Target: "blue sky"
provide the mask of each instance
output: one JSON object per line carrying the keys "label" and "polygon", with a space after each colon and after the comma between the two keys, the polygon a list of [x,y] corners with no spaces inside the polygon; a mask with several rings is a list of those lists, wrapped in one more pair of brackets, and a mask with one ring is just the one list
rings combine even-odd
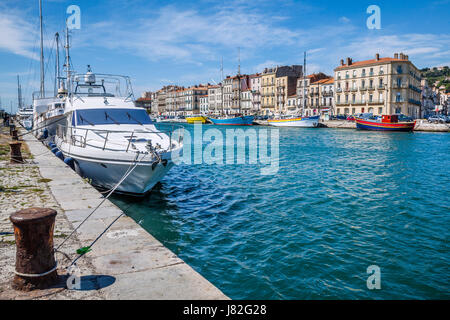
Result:
{"label": "blue sky", "polygon": [[[46,44],[46,89],[53,89],[54,55],[49,55],[55,32],[63,33],[67,6],[74,4],[81,8],[81,30],[73,30],[71,55],[75,69],[80,72],[86,70],[86,65],[90,64],[96,72],[128,75],[132,78],[135,95],[139,96],[143,90],[154,90],[168,84],[186,85],[220,81],[220,61],[223,56],[225,75],[236,73],[238,61],[238,47],[241,47],[241,64],[243,73],[261,72],[263,68],[278,65],[303,63],[303,50],[308,52],[308,73],[321,71],[330,74],[342,58],[351,57],[355,60],[370,59],[378,52],[383,56],[392,56],[396,52],[405,52],[418,68],[450,64],[450,0],[420,1],[332,1],[328,0],[304,1],[231,0],[227,1],[202,0],[197,1],[111,0],[87,1],[44,0],[44,17]],[[21,76],[23,91],[27,103],[31,103],[31,92],[39,89],[39,72],[38,49],[39,43],[38,0],[0,0],[0,95],[3,107],[8,110],[12,100],[14,110],[17,104],[16,74]],[[369,5],[378,5],[381,10],[381,30],[369,30],[365,24],[369,15],[365,12]]]}

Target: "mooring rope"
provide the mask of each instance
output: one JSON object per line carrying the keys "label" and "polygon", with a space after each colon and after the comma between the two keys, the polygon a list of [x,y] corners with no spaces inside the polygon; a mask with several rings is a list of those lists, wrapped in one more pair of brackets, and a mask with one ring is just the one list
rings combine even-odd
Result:
{"label": "mooring rope", "polygon": [[56,249],[57,250],[59,250],[70,237],[88,220],[97,210],[112,194],[120,185],[131,173],[137,166],[145,157],[148,154],[144,154],[144,158],[143,156],[138,162],[138,158],[140,154],[139,152],[138,152],[134,161],[127,170],[123,176],[110,192],[96,207],[75,229],[70,233]]}

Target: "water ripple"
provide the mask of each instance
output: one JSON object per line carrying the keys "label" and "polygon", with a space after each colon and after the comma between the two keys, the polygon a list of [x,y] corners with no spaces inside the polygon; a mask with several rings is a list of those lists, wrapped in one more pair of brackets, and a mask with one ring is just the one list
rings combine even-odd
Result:
{"label": "water ripple", "polygon": [[[450,136],[443,134],[390,134],[344,130],[280,129],[280,169],[276,176],[262,176],[257,165],[183,165],[174,167],[158,189],[147,198],[134,204],[127,213],[232,299],[450,299],[449,253],[448,242],[450,177],[449,173]],[[366,288],[367,267],[374,264],[380,266],[382,275],[382,290],[372,292]],[[114,198],[115,203],[124,208],[133,200],[122,198]]]}

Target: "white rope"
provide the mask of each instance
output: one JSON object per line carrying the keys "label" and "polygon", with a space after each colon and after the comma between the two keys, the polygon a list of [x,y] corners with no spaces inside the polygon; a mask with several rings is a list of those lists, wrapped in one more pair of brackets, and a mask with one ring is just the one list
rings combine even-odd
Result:
{"label": "white rope", "polygon": [[14,271],[15,274],[19,276],[24,277],[36,278],[45,276],[53,272],[57,269],[57,262],[54,267],[50,270],[46,272],[39,274],[28,274],[20,273],[16,271]]}

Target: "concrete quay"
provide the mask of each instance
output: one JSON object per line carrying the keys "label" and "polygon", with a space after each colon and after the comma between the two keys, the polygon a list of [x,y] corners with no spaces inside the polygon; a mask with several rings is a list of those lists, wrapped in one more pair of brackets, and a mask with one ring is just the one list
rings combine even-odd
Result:
{"label": "concrete quay", "polygon": [[[229,298],[143,229],[133,219],[123,215],[77,264],[81,271],[81,290],[68,290],[64,288],[65,281],[55,288],[24,293],[11,290],[9,280],[13,278],[15,247],[12,243],[14,238],[12,225],[6,221],[10,214],[16,210],[11,204],[11,210],[1,210],[2,234],[9,234],[8,240],[0,242],[0,269],[2,276],[0,280],[0,299],[118,299],[122,300],[139,299],[155,299],[227,300]],[[44,181],[43,189],[48,198],[36,204],[44,207],[48,206],[57,210],[58,214],[55,229],[55,246],[57,247],[63,240],[102,200],[102,195],[79,176],[31,135],[26,135],[23,139],[33,157],[32,161],[28,160],[26,165],[14,165],[14,168],[32,167],[37,172],[33,173],[39,181]],[[60,250],[65,253],[72,259],[77,256],[76,250],[89,244],[113,221],[124,212],[107,200]],[[59,275],[64,274],[69,261],[57,253],[59,264]],[[13,166],[0,161],[1,167]]]}

